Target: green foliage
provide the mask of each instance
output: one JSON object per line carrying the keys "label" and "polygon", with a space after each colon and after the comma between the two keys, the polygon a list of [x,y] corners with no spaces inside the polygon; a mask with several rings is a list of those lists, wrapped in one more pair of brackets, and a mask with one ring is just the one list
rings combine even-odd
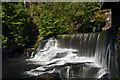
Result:
{"label": "green foliage", "polygon": [[5,45],[8,39],[6,36],[5,38],[3,34],[2,37],[3,48],[7,47]]}
{"label": "green foliage", "polygon": [[68,2],[64,3],[60,2],[62,3],[56,2],[46,2],[48,3],[44,3],[34,4],[33,13],[34,22],[39,28],[40,36],[44,37],[45,36],[49,35],[50,34],[58,34],[69,33],[73,33],[75,30],[80,29],[82,30],[78,31],[79,32],[85,32],[100,31],[103,26],[104,28],[105,22],[105,17],[104,12],[100,11],[100,5],[99,3],[91,2],[90,3],[84,2],[79,2],[81,3],[75,2]]}
{"label": "green foliage", "polygon": [[26,21],[30,19],[26,18],[30,16],[27,14],[28,10],[26,7],[25,9],[23,3],[10,3],[4,2],[6,3],[2,3],[2,28],[3,32],[2,30],[3,34],[2,38],[3,42],[2,40],[3,46],[3,48],[14,44],[18,45],[19,47],[23,47],[30,42],[30,38],[32,37],[31,33],[30,29],[31,31],[31,27],[30,27],[28,22]]}
{"label": "green foliage", "polygon": [[39,41],[36,41],[35,45],[34,46],[35,50],[37,48]]}
{"label": "green foliage", "polygon": [[[17,2],[19,3],[4,3],[3,1],[2,6],[2,24],[3,34],[2,38],[3,42],[2,42],[4,47],[6,47],[10,45],[15,44],[21,47],[27,46],[31,42],[34,40],[33,36],[35,36],[34,33],[35,27],[36,25],[39,30],[39,36],[40,38],[43,37],[56,34],[73,33],[88,32],[92,32],[101,31],[101,28],[105,26],[105,15],[104,13],[108,10],[104,11],[101,11],[100,8],[100,4],[97,2],[44,2],[26,3],[26,8],[25,8],[23,3]],[[35,48],[36,46],[37,42],[34,46]]]}

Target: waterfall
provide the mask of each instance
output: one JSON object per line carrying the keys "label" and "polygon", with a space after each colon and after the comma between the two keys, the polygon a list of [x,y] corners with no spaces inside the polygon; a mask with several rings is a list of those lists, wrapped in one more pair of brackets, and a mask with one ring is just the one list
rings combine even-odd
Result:
{"label": "waterfall", "polygon": [[[116,56],[114,40],[108,32],[106,30],[106,32],[88,33],[75,34],[71,34],[57,35],[57,36],[43,41],[39,43],[38,47],[34,56],[26,60],[29,61],[33,64],[35,64],[40,65],[40,66],[36,68],[29,71],[26,71],[27,75],[36,76],[45,74],[56,73],[62,74],[61,76],[65,78],[101,78],[106,75],[108,75],[107,78],[118,78],[118,74],[117,61],[117,56]],[[44,46],[42,47],[41,47],[43,42],[44,42]]]}

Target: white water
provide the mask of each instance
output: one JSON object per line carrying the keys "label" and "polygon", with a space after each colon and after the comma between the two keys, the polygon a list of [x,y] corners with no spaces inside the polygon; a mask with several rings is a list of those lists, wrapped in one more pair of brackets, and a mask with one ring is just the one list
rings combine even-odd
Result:
{"label": "white water", "polygon": [[[105,53],[105,45],[103,45],[105,40],[100,40],[100,37],[103,35],[98,34],[96,37],[95,34],[83,34],[77,37],[79,37],[79,41],[78,45],[80,45],[81,48],[78,46],[79,49],[75,48],[77,49],[74,49],[74,46],[77,47],[74,45],[72,44],[72,40],[75,38],[73,37],[75,36],[70,36],[73,38],[65,42],[64,45],[69,45],[70,43],[70,47],[72,45],[73,48],[58,47],[61,45],[59,45],[60,43],[59,40],[52,38],[50,38],[44,47],[44,48],[39,50],[35,56],[31,55],[33,56],[29,59],[26,60],[29,61],[33,64],[36,64],[41,66],[34,69],[29,70],[31,71],[26,71],[27,75],[34,76],[36,76],[48,73],[54,73],[56,72],[61,74],[66,75],[66,78],[73,78],[77,77],[82,78],[100,78],[107,73],[109,73],[108,69],[106,69],[110,66],[110,54],[108,54],[108,51],[110,47],[110,43],[108,46]],[[95,48],[93,48],[93,51],[92,51],[87,48],[89,47],[85,47],[85,42],[87,46],[88,44],[91,50],[92,49],[92,46],[90,45],[94,44]],[[78,73],[76,73],[74,67],[78,70]],[[91,43],[91,40],[95,40],[96,39],[97,39],[95,43],[94,41]],[[78,66],[74,66],[74,64],[78,64]],[[93,56],[89,55],[91,54],[90,51],[91,51]],[[85,55],[81,56],[80,55],[81,53]],[[86,42],[88,42],[87,39],[89,40],[89,43]],[[109,56],[107,60],[107,55]],[[106,62],[108,59],[108,64]],[[85,50],[83,52],[82,48],[83,49]],[[68,65],[71,64],[72,64],[72,66]],[[63,38],[62,38],[61,42],[64,38]],[[69,44],[66,43],[70,42]],[[75,44],[77,45],[78,44],[74,43]],[[68,67],[63,67],[66,66]],[[65,37],[64,35],[63,37]],[[108,65],[108,67],[106,66]],[[94,56],[93,54],[94,53]],[[62,68],[59,68],[60,67]]]}

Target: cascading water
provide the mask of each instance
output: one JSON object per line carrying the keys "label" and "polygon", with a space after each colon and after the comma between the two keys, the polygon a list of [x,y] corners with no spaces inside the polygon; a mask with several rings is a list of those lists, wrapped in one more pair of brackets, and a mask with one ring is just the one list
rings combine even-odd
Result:
{"label": "cascading water", "polygon": [[99,33],[90,33],[78,34],[74,34],[58,35],[57,37],[46,40],[43,47],[41,48],[42,43],[39,43],[38,47],[34,56],[26,60],[34,64],[40,65],[41,66],[34,69],[29,70],[31,71],[26,71],[27,76],[28,75],[35,76],[52,73],[59,73],[62,77],[67,78],[102,78],[105,74],[110,75],[106,77],[111,78],[118,77],[117,72],[117,59],[115,51],[115,47],[113,41],[113,40],[110,35],[107,34],[107,32],[103,32]]}

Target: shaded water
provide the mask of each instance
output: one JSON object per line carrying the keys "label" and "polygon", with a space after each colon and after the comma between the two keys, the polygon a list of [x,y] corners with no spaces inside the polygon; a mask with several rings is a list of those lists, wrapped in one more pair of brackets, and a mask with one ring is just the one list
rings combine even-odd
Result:
{"label": "shaded water", "polygon": [[102,32],[100,33],[91,33],[77,34],[73,34],[59,35],[54,38],[51,38],[43,41],[39,43],[38,47],[35,52],[33,52],[30,58],[26,59],[27,63],[34,65],[38,65],[35,67],[31,67],[28,65],[31,68],[28,70],[23,70],[22,75],[23,76],[29,77],[33,77],[42,75],[46,74],[57,73],[59,74],[61,78],[68,78],[66,79],[73,78],[101,78],[106,75],[107,78],[118,78],[117,55],[115,52],[115,46],[114,41],[111,36],[106,32]]}

